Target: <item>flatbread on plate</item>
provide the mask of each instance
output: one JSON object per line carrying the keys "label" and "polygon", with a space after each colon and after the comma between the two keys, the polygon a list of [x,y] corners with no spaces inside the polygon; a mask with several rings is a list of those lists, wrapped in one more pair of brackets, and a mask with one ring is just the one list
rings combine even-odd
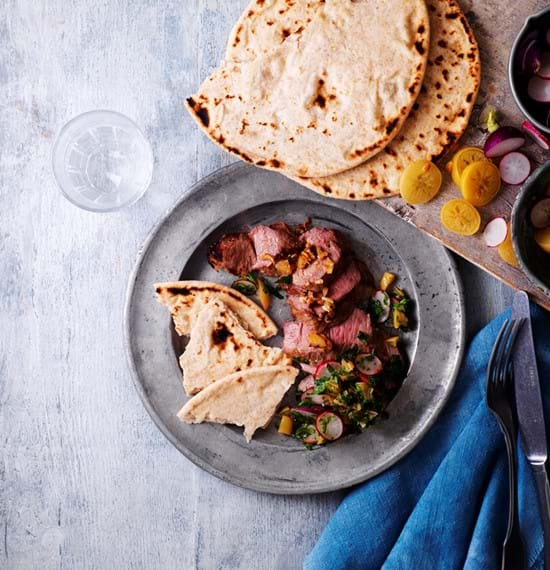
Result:
{"label": "flatbread on plate", "polygon": [[243,327],[234,313],[223,302],[213,299],[201,310],[191,330],[189,342],[180,358],[180,364],[183,371],[183,386],[188,395],[195,394],[227,375],[250,368],[274,365],[291,365],[291,359],[285,355],[281,349],[264,346],[247,330]]}
{"label": "flatbread on plate", "polygon": [[[228,151],[257,166],[305,177],[333,175],[358,165],[384,148],[399,132],[419,92],[426,66],[429,41],[429,18],[424,0],[328,0],[317,2],[255,1],[244,13],[231,36],[232,43],[226,60],[186,102],[187,108],[198,124],[211,139]],[[266,21],[263,30],[271,24],[281,33],[255,33],[255,24]],[[301,25],[289,27],[285,24],[298,19]],[[257,12],[270,14],[269,19],[258,16]]]}
{"label": "flatbread on plate", "polygon": [[265,428],[270,422],[286,392],[293,385],[299,370],[291,366],[268,366],[266,367],[252,368],[232,374],[210,385],[188,401],[178,414],[179,419],[187,423],[194,423],[211,422],[244,426],[244,437],[250,442],[257,428]]}
{"label": "flatbread on plate", "polygon": [[453,0],[427,0],[430,18],[431,42],[426,73],[421,91],[406,122],[397,137],[380,153],[357,167],[337,175],[323,178],[303,178],[291,177],[303,185],[320,193],[334,198],[358,200],[388,197],[399,194],[399,181],[402,173],[408,164],[424,158],[435,162],[445,155],[463,134],[467,127],[478,92],[480,81],[480,55],[474,35],[458,3]]}
{"label": "flatbread on plate", "polygon": [[169,308],[175,325],[176,332],[180,335],[189,335],[199,313],[210,300],[217,299],[224,303],[239,319],[241,323],[258,339],[267,339],[277,334],[277,326],[267,314],[253,301],[234,289],[220,284],[204,281],[178,281],[178,282],[156,283],[155,288],[158,301]]}

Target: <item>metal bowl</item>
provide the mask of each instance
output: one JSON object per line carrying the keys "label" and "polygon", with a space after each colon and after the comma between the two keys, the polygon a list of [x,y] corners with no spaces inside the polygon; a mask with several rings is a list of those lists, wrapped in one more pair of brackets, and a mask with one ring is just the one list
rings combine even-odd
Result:
{"label": "metal bowl", "polygon": [[534,240],[534,229],[530,221],[530,214],[533,207],[538,201],[544,197],[547,189],[550,185],[550,162],[546,162],[531,175],[518,194],[512,212],[512,238],[515,251],[521,267],[532,283],[543,291],[550,298],[550,255],[543,252]]}
{"label": "metal bowl", "polygon": [[527,35],[533,30],[550,28],[550,6],[527,18],[522,28],[514,41],[510,55],[508,67],[508,71],[509,81],[513,96],[518,106],[526,118],[535,126],[546,134],[550,134],[550,127],[541,121],[541,119],[538,108],[544,105],[532,101],[527,94],[527,81],[521,77],[518,68],[517,54],[520,46]]}

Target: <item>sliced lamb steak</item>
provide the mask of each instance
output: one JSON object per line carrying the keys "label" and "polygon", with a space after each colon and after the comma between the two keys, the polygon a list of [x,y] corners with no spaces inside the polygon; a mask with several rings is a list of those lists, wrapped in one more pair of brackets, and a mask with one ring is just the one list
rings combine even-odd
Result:
{"label": "sliced lamb steak", "polygon": [[296,251],[300,246],[299,241],[287,224],[280,222],[268,226],[262,225],[256,226],[248,233],[253,243],[257,258],[256,262],[252,268],[254,270],[259,270],[263,272],[273,269],[273,262],[281,258],[286,254],[290,254]]}
{"label": "sliced lamb steak", "polygon": [[330,350],[311,346],[309,339],[309,335],[315,332],[314,328],[303,322],[286,321],[283,325],[283,350],[287,355],[294,356],[304,357],[313,362],[326,358],[331,354]]}
{"label": "sliced lamb steak", "polygon": [[342,255],[347,248],[347,245],[345,240],[341,234],[335,230],[321,227],[314,227],[304,233],[302,237],[306,244],[322,249],[327,253],[332,261],[336,264],[340,261]]}
{"label": "sliced lamb steak", "polygon": [[358,308],[355,308],[346,320],[340,324],[334,326],[329,329],[329,338],[337,348],[347,348],[352,347],[360,343],[358,336],[361,331],[370,337],[373,330],[370,315]]}
{"label": "sliced lamb steak", "polygon": [[339,301],[348,295],[362,280],[362,275],[357,263],[352,259],[345,267],[341,273],[332,281],[329,287],[327,296],[336,302]]}
{"label": "sliced lamb steak", "polygon": [[210,264],[216,271],[223,270],[238,276],[245,275],[251,271],[257,260],[252,242],[246,233],[232,233],[225,235],[211,247],[208,256],[208,260]]}

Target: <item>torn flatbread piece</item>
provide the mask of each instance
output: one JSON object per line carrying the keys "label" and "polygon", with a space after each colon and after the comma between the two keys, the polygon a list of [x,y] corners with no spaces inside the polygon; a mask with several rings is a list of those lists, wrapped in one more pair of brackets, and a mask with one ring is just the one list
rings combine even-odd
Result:
{"label": "torn flatbread piece", "polygon": [[183,371],[183,383],[185,391],[188,395],[196,394],[211,384],[232,373],[250,368],[274,365],[291,365],[291,359],[279,348],[268,347],[263,345],[247,330],[243,327],[234,313],[223,303],[214,299],[204,306],[192,327],[189,342],[180,358],[180,364]]}
{"label": "torn flatbread piece", "polygon": [[217,283],[202,281],[180,281],[154,284],[158,301],[169,308],[175,325],[176,332],[181,336],[189,335],[199,313],[210,300],[216,299],[224,303],[238,318],[242,325],[247,328],[257,339],[267,339],[277,334],[277,326],[267,314],[253,301],[234,289]]}
{"label": "torn flatbread piece", "polygon": [[243,426],[245,439],[249,442],[258,428],[264,428],[268,426],[285,394],[294,383],[299,370],[291,366],[268,366],[266,367],[252,368],[232,374],[210,385],[188,401],[178,414],[179,419],[186,423],[195,423],[210,422]]}

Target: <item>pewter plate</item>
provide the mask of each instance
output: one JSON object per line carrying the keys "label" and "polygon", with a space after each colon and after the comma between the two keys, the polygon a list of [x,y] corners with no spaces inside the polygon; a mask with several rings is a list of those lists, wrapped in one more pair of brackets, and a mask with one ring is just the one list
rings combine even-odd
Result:
{"label": "pewter plate", "polygon": [[[464,318],[461,285],[452,260],[446,250],[433,240],[372,202],[334,201],[311,192],[280,175],[238,163],[222,169],[202,180],[161,221],[143,245],[129,282],[125,314],[126,348],[136,387],[152,419],[169,440],[191,461],[220,478],[237,485],[259,491],[282,494],[318,493],[341,489],[365,481],[386,469],[412,449],[434,421],[450,394],[462,356],[464,341]],[[361,434],[348,436],[331,445],[308,451],[297,441],[278,434],[274,425],[265,430],[259,430],[251,443],[247,444],[240,428],[213,424],[185,425],[175,416],[185,401],[177,358],[180,347],[173,343],[171,322],[166,308],[155,302],[154,282],[184,279],[204,279],[229,284],[232,277],[212,271],[206,260],[206,250],[221,234],[257,224],[278,221],[301,223],[308,217],[316,223],[337,228],[349,238],[358,256],[365,261],[377,280],[386,269],[400,275],[400,284],[415,300],[415,330],[404,337],[405,346],[411,365],[407,379],[388,408],[389,418],[379,422]],[[289,315],[283,302],[277,302],[270,313],[279,324]]]}

